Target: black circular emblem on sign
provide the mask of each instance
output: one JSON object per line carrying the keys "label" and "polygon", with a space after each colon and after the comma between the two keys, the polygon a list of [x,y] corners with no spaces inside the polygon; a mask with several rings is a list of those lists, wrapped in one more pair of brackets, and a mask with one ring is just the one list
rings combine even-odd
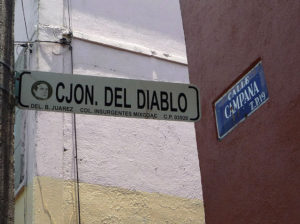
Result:
{"label": "black circular emblem on sign", "polygon": [[49,99],[52,95],[52,86],[48,83],[44,81],[38,81],[34,83],[31,88],[31,92],[34,97],[39,100],[45,100]]}

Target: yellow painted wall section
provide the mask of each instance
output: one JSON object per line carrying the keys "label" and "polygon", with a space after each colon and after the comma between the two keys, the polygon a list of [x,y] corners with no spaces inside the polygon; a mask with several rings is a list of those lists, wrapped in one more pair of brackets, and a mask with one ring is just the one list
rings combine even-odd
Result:
{"label": "yellow painted wall section", "polygon": [[[182,224],[204,224],[204,210],[202,201],[194,199],[187,199],[171,196],[155,193],[147,193],[127,190],[115,187],[106,187],[92,184],[80,183],[80,193],[81,223],[84,224],[141,224],[171,224],[175,223]],[[34,223],[39,224],[70,224],[77,223],[77,202],[76,183],[48,177],[35,177],[33,186],[34,192]]]}

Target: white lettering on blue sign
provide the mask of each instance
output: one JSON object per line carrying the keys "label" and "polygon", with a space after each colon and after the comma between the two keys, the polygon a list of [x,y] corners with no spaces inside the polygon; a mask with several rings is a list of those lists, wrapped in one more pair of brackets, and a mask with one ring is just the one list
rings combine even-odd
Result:
{"label": "white lettering on blue sign", "polygon": [[[252,100],[255,95],[259,92],[259,90],[255,81],[254,82],[248,85],[247,88],[246,88],[240,92],[236,92],[234,89],[231,95],[231,93],[228,94],[228,99],[231,100],[225,107],[224,114],[227,119],[232,117],[233,113],[234,114],[242,107],[247,103]],[[229,96],[234,95],[233,99]]]}
{"label": "white lettering on blue sign", "polygon": [[243,121],[246,117],[250,115],[264,103],[268,98],[268,92],[264,75],[263,67],[262,66],[262,62],[260,62],[249,72],[218,100],[215,104],[216,124],[217,122],[218,136],[220,140],[235,127],[239,123]]}

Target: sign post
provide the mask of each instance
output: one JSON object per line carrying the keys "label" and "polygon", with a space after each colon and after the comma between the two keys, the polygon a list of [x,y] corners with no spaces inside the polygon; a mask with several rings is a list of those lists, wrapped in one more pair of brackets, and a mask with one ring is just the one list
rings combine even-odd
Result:
{"label": "sign post", "polygon": [[141,118],[159,120],[182,121],[195,122],[199,120],[201,116],[200,112],[199,91],[195,86],[188,84],[161,82],[137,80],[99,77],[95,76],[75,75],[33,71],[26,71],[21,74],[19,78],[19,96],[18,107],[25,109],[74,113],[100,115],[133,118]]}
{"label": "sign post", "polygon": [[216,122],[218,134],[218,138],[221,139],[223,138],[231,131],[241,122],[247,117],[249,116],[268,100],[269,97],[263,70],[262,63],[263,62],[259,62],[249,72],[230,89],[222,96],[215,102],[215,110]]}

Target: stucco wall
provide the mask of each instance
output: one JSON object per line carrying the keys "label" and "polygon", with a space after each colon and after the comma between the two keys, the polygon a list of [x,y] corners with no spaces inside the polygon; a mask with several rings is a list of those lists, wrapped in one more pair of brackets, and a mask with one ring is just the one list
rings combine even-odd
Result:
{"label": "stucco wall", "polygon": [[[81,223],[96,224],[102,223],[107,224],[118,224],[122,223],[135,224],[145,223],[158,224],[172,223],[189,224],[204,224],[203,203],[197,199],[190,200],[157,193],[149,193],[134,191],[112,187],[108,187],[92,184],[80,183],[81,205]],[[35,206],[34,213],[35,218],[34,223],[77,223],[78,221],[76,202],[76,193],[74,186],[74,182],[61,180],[47,177],[36,177],[34,181],[34,202]]]}
{"label": "stucco wall", "polygon": [[155,0],[129,0],[125,1],[119,0],[112,1],[106,0],[96,1],[98,0],[91,0],[88,5],[84,0],[77,0],[72,2],[72,23],[74,31],[93,35],[128,44],[130,43],[139,46],[143,46],[155,50],[163,51],[171,56],[175,54],[185,57],[185,50],[184,37],[182,29],[182,23],[180,15],[179,1],[169,0],[165,1]]}
{"label": "stucco wall", "polygon": [[[300,1],[242,1],[230,0],[221,2],[216,0],[199,1],[193,0],[188,1],[182,0],[181,3],[191,81],[200,86],[202,105],[202,120],[196,124],[197,138],[203,186],[206,221],[207,224],[217,224],[222,223],[239,224],[243,223],[276,224],[286,223],[293,224],[299,223],[300,217],[299,208],[300,190],[300,181],[298,177],[300,173],[300,141],[299,96],[300,76],[300,34],[299,30],[300,20]],[[218,142],[213,103],[236,81],[257,60],[262,60],[270,100],[239,125],[222,140]]]}
{"label": "stucco wall", "polygon": [[[105,224],[105,218],[114,217],[122,221],[117,223],[130,223],[129,218],[137,214],[136,224],[143,218],[149,223],[174,222],[176,216],[181,223],[203,223],[202,191],[194,128],[192,123],[157,121],[85,115],[76,115],[80,191],[83,216],[91,212],[94,220],[101,219]],[[71,53],[69,47],[51,43],[35,43],[30,58],[30,69],[35,70],[68,73],[72,71],[76,74],[189,83],[179,5],[178,1],[128,1],[126,5],[123,1],[93,1],[85,2],[77,0],[70,5],[70,25],[67,1],[38,1],[38,39],[57,41],[63,34],[72,30],[74,35],[72,42],[73,52],[73,66],[71,62]],[[54,214],[53,220],[60,220],[59,223],[69,222],[71,214],[76,218],[78,213],[76,195],[71,190],[72,199],[68,204],[69,191],[65,188],[71,184],[75,189],[75,156],[74,121],[72,114],[26,111],[29,117],[30,132],[26,132],[26,138],[33,146],[28,152],[27,172],[29,177],[28,186],[32,187],[35,199],[32,205],[34,213],[33,222],[39,223],[50,222],[49,213]],[[91,205],[100,206],[99,195],[109,195],[113,203],[124,203],[122,213],[109,212],[110,205],[105,203],[104,214],[97,213]],[[57,199],[60,204],[62,199],[66,200],[63,209],[72,213],[62,215],[61,207],[56,205]],[[161,206],[156,208],[156,203],[163,202],[168,204],[166,210]],[[137,200],[134,210],[128,209],[132,200]],[[35,175],[45,178],[42,187]],[[136,195],[137,199],[126,197],[127,193]],[[47,210],[39,203],[46,203]],[[157,214],[152,214],[150,210],[156,210]],[[56,206],[47,207],[48,203]],[[148,207],[142,207],[144,202]],[[138,195],[143,195],[141,200]],[[168,3],[170,7],[164,7]],[[173,202],[176,206],[172,207]]]}

